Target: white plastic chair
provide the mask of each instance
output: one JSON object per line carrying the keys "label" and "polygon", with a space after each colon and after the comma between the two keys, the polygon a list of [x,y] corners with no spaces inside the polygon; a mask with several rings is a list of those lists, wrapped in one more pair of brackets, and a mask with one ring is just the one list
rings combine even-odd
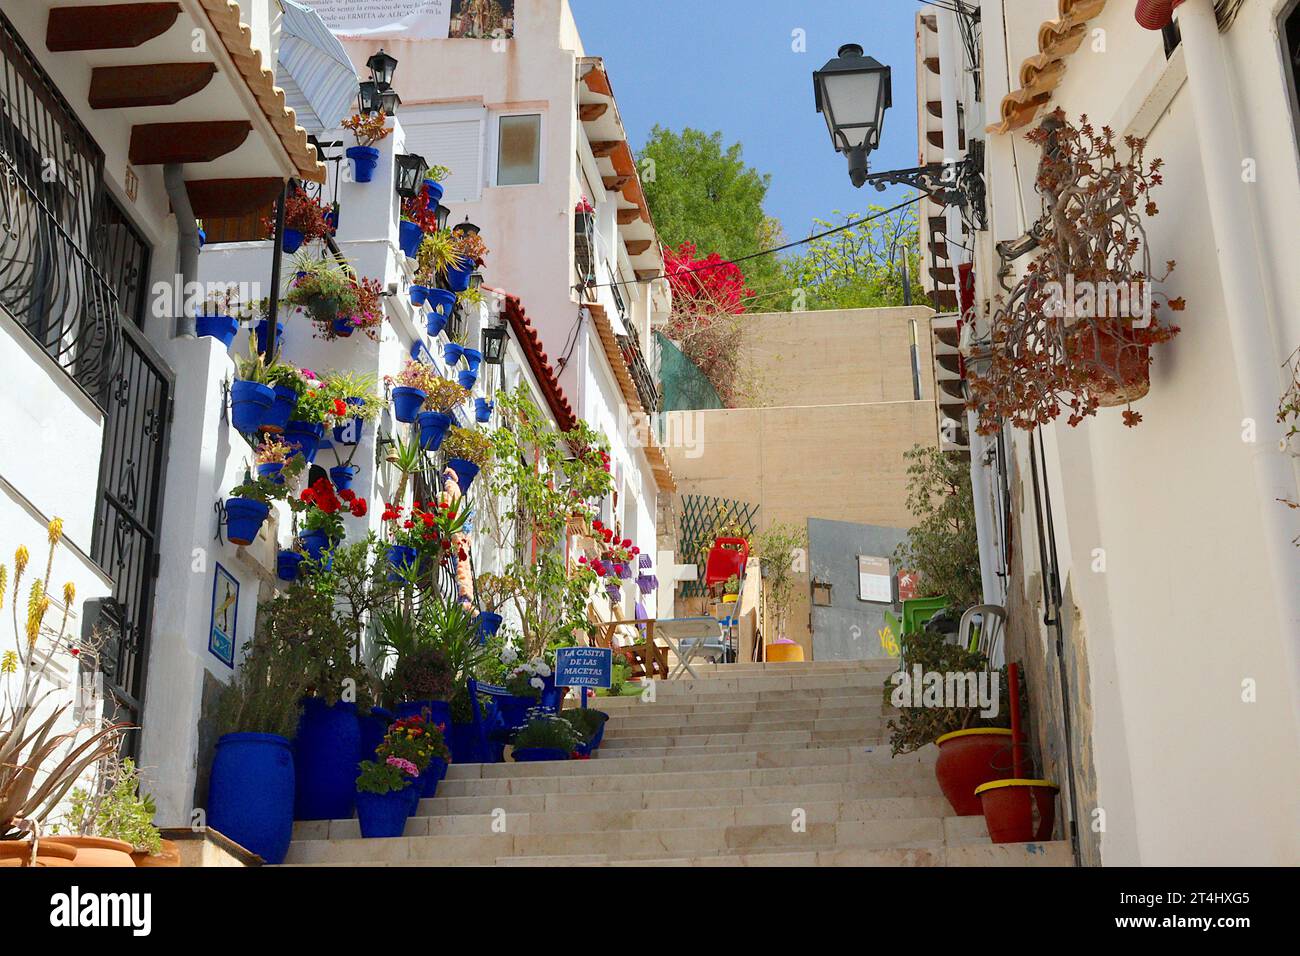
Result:
{"label": "white plastic chair", "polygon": [[984,604],[974,606],[965,611],[960,621],[958,633],[958,645],[964,648],[969,648],[977,617],[979,620],[978,651],[986,657],[990,671],[999,667],[1003,664],[1006,617],[1005,608],[998,605]]}

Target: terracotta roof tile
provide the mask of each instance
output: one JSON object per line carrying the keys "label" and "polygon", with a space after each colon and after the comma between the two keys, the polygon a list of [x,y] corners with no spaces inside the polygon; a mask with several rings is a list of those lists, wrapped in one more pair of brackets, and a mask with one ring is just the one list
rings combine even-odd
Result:
{"label": "terracotta roof tile", "polygon": [[529,319],[519,297],[484,286],[484,288],[497,292],[504,297],[506,319],[525,354],[530,367],[561,430],[568,431],[576,427],[578,419],[559,382],[558,373],[551,363],[545,350],[540,336]]}

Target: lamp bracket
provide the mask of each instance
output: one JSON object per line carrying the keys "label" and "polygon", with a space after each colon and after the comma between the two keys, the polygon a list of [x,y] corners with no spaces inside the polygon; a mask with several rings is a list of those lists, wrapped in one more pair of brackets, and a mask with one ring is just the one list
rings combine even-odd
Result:
{"label": "lamp bracket", "polygon": [[984,156],[983,141],[972,139],[966,156],[955,163],[933,163],[923,166],[868,174],[863,183],[873,185],[879,192],[891,185],[904,185],[944,200],[946,205],[956,205],[971,216],[978,230],[986,230],[985,187],[983,175]]}

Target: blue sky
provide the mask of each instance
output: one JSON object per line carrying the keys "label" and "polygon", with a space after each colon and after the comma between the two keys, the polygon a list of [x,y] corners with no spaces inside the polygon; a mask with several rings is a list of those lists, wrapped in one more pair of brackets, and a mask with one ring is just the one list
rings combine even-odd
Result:
{"label": "blue sky", "polygon": [[[765,208],[781,220],[788,238],[808,236],[814,217],[831,218],[832,211],[854,212],[898,194],[855,189],[848,180],[846,160],[832,149],[823,118],[815,112],[811,74],[834,56],[842,42],[859,42],[866,53],[893,68],[893,107],[886,116],[881,147],[870,159],[873,172],[917,165],[914,16],[922,4],[914,0],[569,0],[588,54],[603,56],[634,148],[640,148],[654,123],[675,129],[690,126],[709,132],[721,129],[725,143],[741,142],[747,164],[772,175]],[[794,30],[805,30],[806,53],[792,51]]]}

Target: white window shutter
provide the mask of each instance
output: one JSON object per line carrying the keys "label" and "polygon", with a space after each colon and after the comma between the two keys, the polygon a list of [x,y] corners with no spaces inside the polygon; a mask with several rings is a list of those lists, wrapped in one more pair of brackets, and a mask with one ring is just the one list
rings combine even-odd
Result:
{"label": "white window shutter", "polygon": [[481,117],[440,121],[433,114],[426,122],[423,117],[409,119],[402,117],[407,152],[421,155],[429,165],[443,165],[452,171],[444,184],[444,204],[478,201],[481,197],[483,161],[483,122]]}

